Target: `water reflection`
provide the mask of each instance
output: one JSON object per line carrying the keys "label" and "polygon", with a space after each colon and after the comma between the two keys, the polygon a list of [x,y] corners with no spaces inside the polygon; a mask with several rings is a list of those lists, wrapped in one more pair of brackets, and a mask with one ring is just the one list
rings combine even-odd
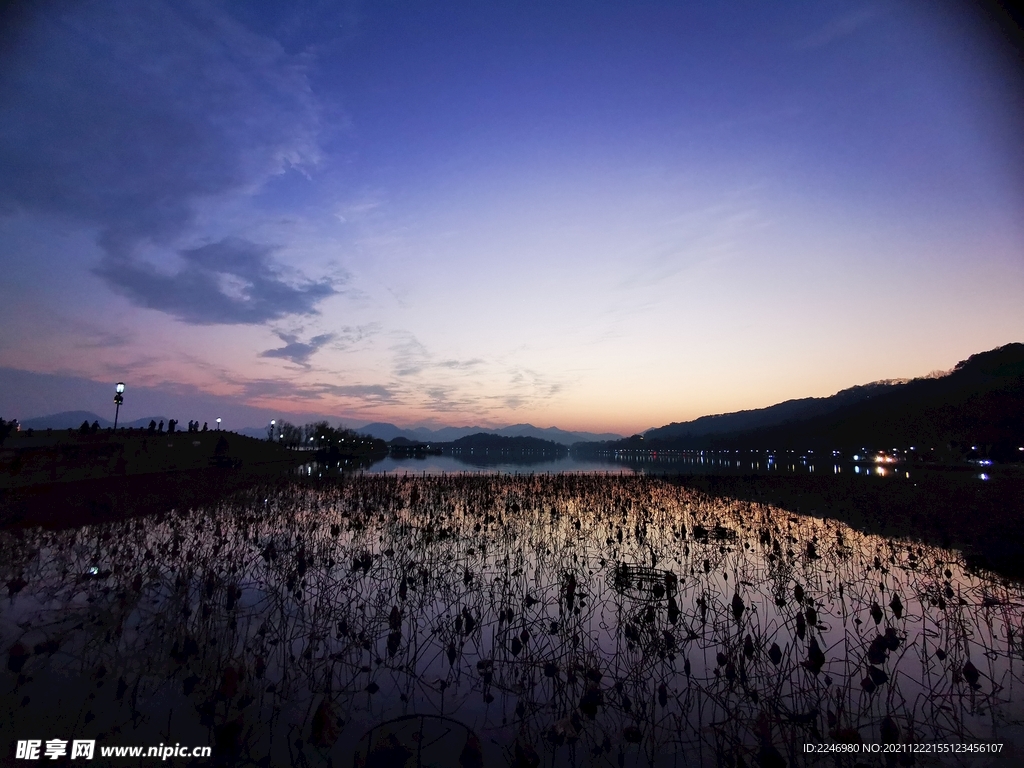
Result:
{"label": "water reflection", "polygon": [[[948,468],[940,469],[910,458],[900,451],[878,452],[843,456],[840,451],[828,451],[816,456],[814,452],[780,451],[638,451],[624,451],[573,453],[561,457],[545,456],[506,455],[482,452],[438,456],[430,455],[391,457],[360,467],[370,472],[408,474],[448,474],[460,472],[617,473],[636,473],[678,475],[791,475],[796,476],[818,474],[819,465],[826,475],[831,465],[833,475],[847,474],[907,480],[938,471],[955,471]],[[989,479],[992,470],[968,475],[975,479]],[[353,467],[339,466],[330,469],[335,472]]]}
{"label": "water reflection", "polygon": [[[633,466],[598,460],[569,457],[555,458],[544,457],[536,460],[513,460],[505,457],[487,461],[481,458],[470,462],[465,457],[428,455],[418,457],[400,458],[387,457],[366,468],[365,472],[385,474],[410,475],[429,475],[475,473],[536,473],[540,474],[555,473],[572,473],[631,474],[637,471]],[[315,465],[312,474],[332,472],[332,468]],[[338,474],[335,467],[333,474]]]}
{"label": "water reflection", "polygon": [[[968,569],[955,551],[860,533],[838,522],[808,518],[763,505],[718,500],[646,475],[477,475],[412,477],[368,474],[339,483],[264,483],[207,508],[53,533],[36,529],[0,533],[0,565],[9,595],[0,617],[6,660],[2,699],[4,736],[15,738],[98,738],[100,744],[212,743],[221,757],[285,764],[348,765],[358,750],[369,765],[375,745],[401,753],[403,733],[425,733],[452,720],[460,739],[456,766],[474,742],[484,765],[640,765],[817,764],[801,745],[830,741],[1020,742],[1024,599],[1021,587]],[[948,763],[978,764],[949,754]],[[885,761],[858,755],[868,765]]]}
{"label": "water reflection", "polygon": [[893,449],[887,452],[870,452],[845,456],[839,451],[823,451],[816,457],[815,451],[749,451],[727,450],[657,451],[638,450],[597,452],[571,452],[564,456],[536,453],[480,450],[441,455],[423,454],[400,454],[357,464],[342,460],[329,464],[313,462],[303,466],[300,472],[308,476],[336,476],[355,470],[375,473],[392,474],[519,473],[636,473],[670,475],[777,476],[793,476],[827,475],[831,465],[833,477],[849,474],[866,478],[889,478],[895,481],[917,480],[935,474],[961,474],[972,481],[989,479],[993,473],[964,472],[965,467],[939,467],[913,458],[913,454]]}

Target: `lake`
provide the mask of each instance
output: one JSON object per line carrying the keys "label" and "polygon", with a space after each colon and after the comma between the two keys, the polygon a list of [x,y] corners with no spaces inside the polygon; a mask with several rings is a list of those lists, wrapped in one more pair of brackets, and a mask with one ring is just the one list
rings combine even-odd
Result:
{"label": "lake", "polygon": [[[465,452],[455,455],[423,455],[416,457],[386,457],[362,467],[363,471],[384,474],[451,474],[467,472],[528,473],[628,473],[695,475],[843,475],[900,480],[915,479],[936,469],[927,463],[914,461],[883,461],[873,452],[853,457],[841,455],[837,452],[757,451],[710,450],[706,451],[666,452],[622,451],[596,455],[578,455],[571,452],[563,457],[545,457],[509,456],[507,451],[479,449],[472,454]],[[985,466],[962,466],[959,473],[974,480],[986,481],[1003,468],[989,464]],[[332,468],[312,463],[301,470],[307,474],[353,469],[343,463]]]}
{"label": "lake", "polygon": [[[865,752],[872,744],[1003,744],[1000,754],[918,754],[917,764],[980,765],[1024,751],[1024,591],[1019,583],[968,565],[958,550],[872,533],[765,504],[717,498],[649,474],[405,474],[389,472],[336,479],[266,478],[213,502],[167,513],[56,531],[33,528],[0,531],[0,572],[9,592],[0,612],[0,638],[7,657],[0,698],[0,727],[6,739],[96,739],[98,745],[210,744],[218,761],[282,765],[783,765],[887,765],[885,755]],[[847,744],[839,757],[807,754],[804,744]]]}

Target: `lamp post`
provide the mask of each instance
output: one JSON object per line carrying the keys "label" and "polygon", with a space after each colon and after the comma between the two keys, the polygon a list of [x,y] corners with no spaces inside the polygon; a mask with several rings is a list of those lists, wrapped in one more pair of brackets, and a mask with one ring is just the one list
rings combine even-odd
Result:
{"label": "lamp post", "polygon": [[123,393],[125,389],[125,384],[122,382],[117,382],[115,389],[116,393],[114,398],[115,406],[116,404],[115,415],[114,429],[116,432],[120,406],[123,402]]}
{"label": "lamp post", "polygon": [[270,422],[270,426],[268,430],[268,440],[273,442],[276,430],[276,420],[272,419]]}
{"label": "lamp post", "polygon": [[221,419],[219,416],[216,420],[217,428],[218,431],[220,431]]}

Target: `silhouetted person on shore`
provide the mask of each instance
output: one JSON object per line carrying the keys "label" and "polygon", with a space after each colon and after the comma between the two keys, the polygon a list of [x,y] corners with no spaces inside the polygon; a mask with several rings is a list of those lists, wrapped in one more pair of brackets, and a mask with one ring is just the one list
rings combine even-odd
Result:
{"label": "silhouetted person on shore", "polygon": [[176,430],[177,425],[178,421],[174,419],[170,419],[168,422],[168,434],[173,434]]}
{"label": "silhouetted person on shore", "polygon": [[204,432],[208,431],[208,423],[206,422],[204,422],[202,429],[203,433]]}
{"label": "silhouetted person on shore", "polygon": [[164,428],[164,421],[160,419],[157,429],[158,434],[163,434]]}
{"label": "silhouetted person on shore", "polygon": [[148,432],[151,433],[155,433],[156,431],[157,425],[155,421],[156,420],[151,420],[148,426]]}

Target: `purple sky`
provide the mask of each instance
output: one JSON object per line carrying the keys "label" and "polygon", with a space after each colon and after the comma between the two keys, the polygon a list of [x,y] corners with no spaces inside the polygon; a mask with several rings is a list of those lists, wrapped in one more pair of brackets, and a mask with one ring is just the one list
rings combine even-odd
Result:
{"label": "purple sky", "polygon": [[78,407],[107,415],[114,381],[129,383],[122,419],[160,414],[207,420],[230,410],[241,421],[319,414],[352,423],[532,424],[624,433],[704,415],[831,393],[854,384],[944,370],[973,353],[1023,338],[1024,316],[1024,79],[1017,63],[979,13],[928,3],[476,3],[165,2],[37,3],[4,21],[0,64],[0,416],[25,418]]}

